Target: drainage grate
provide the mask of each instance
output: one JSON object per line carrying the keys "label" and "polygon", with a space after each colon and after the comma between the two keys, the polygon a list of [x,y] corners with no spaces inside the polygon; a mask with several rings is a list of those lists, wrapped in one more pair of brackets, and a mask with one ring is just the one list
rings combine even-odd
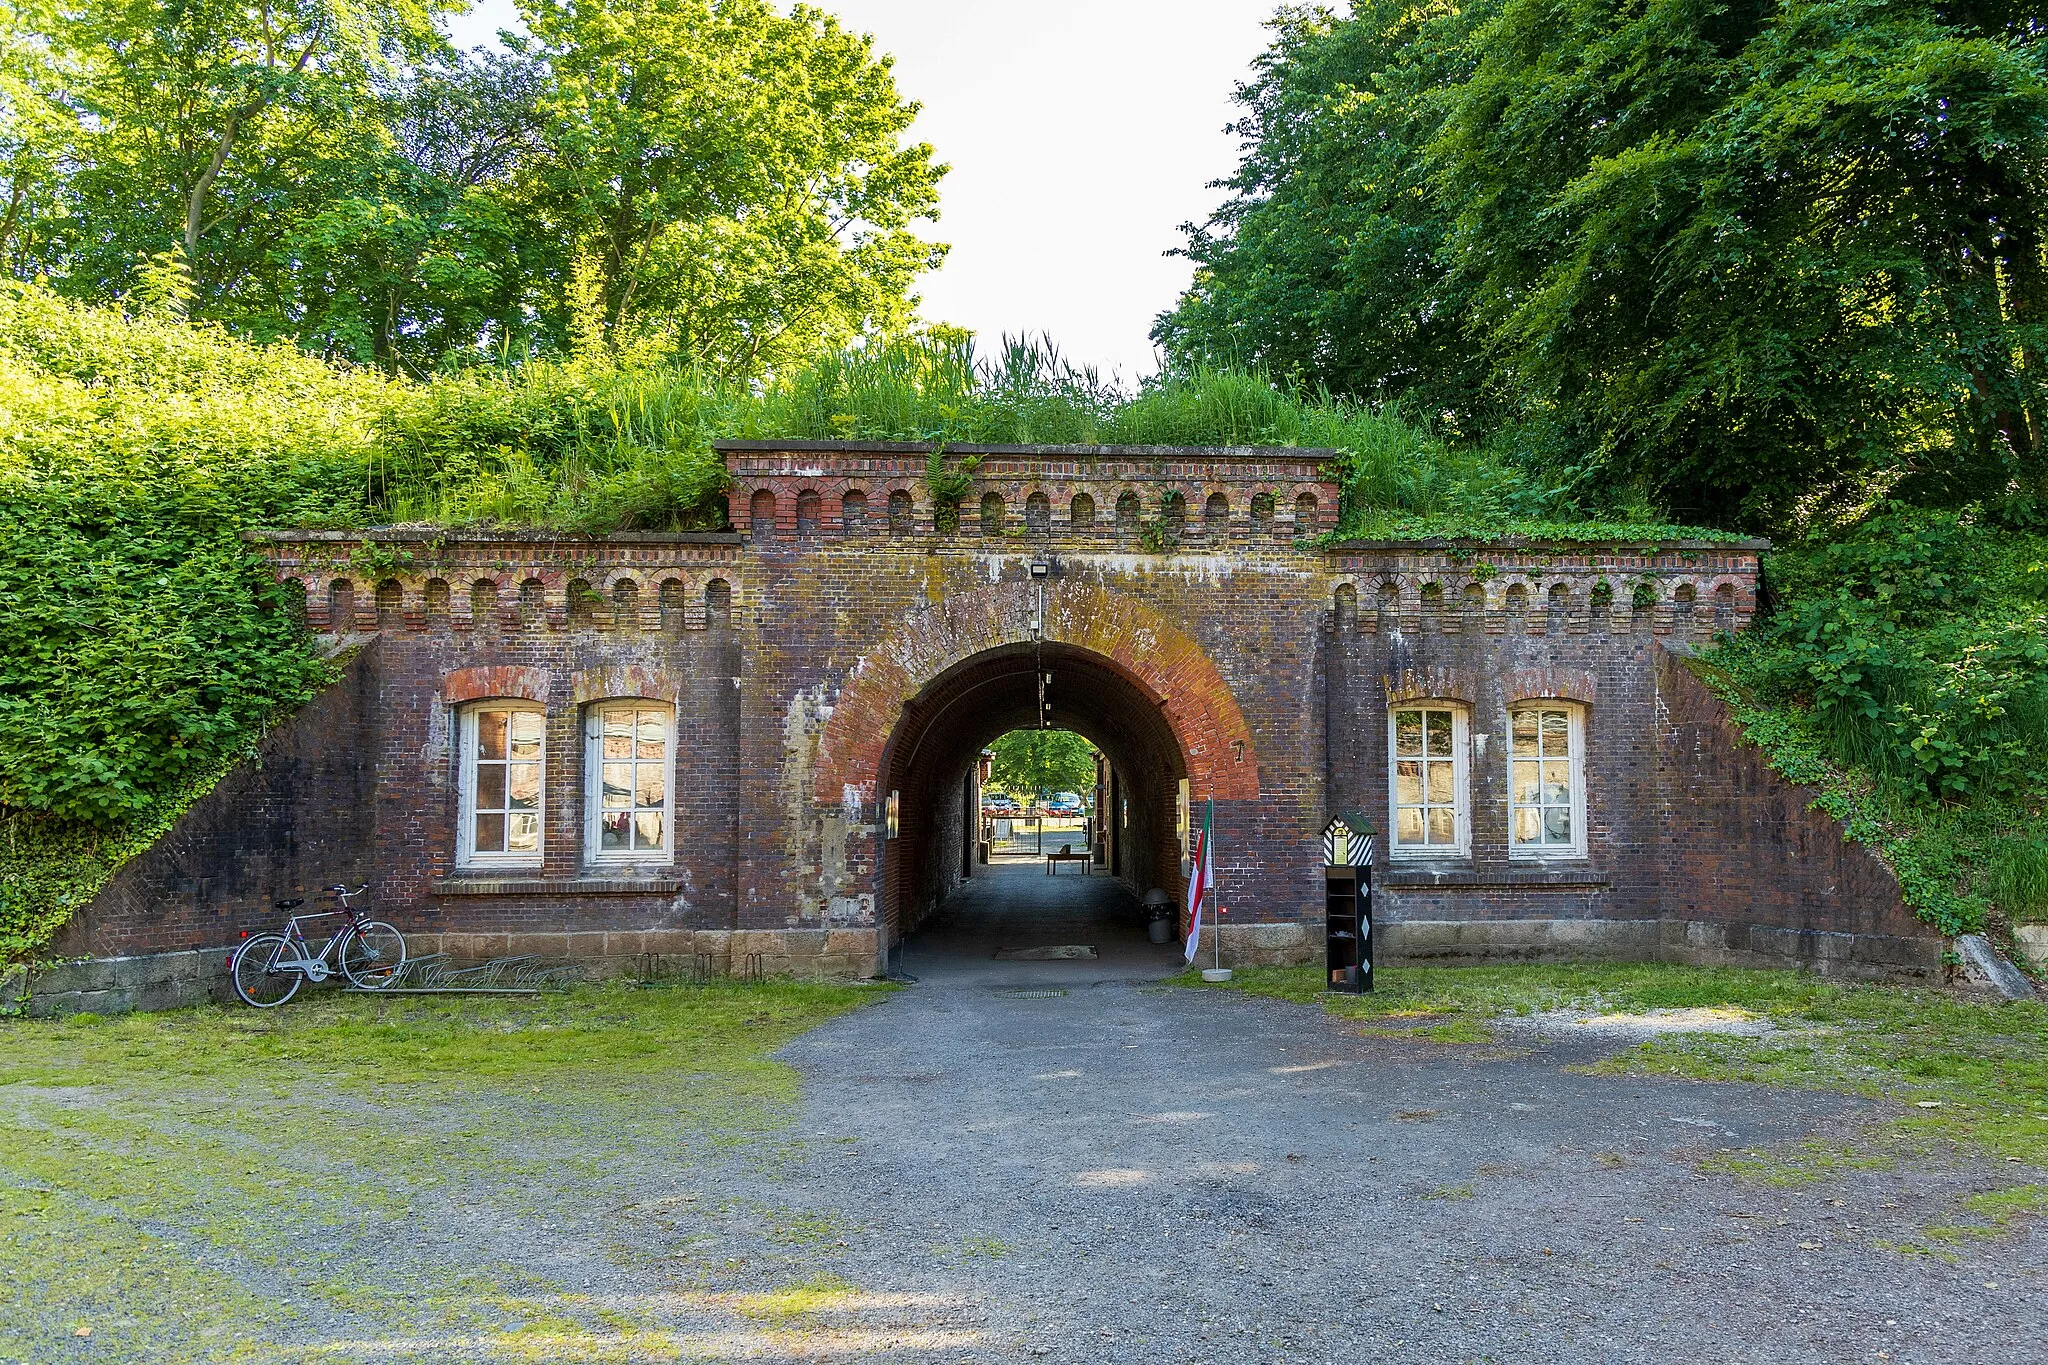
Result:
{"label": "drainage grate", "polygon": [[1020,989],[1000,992],[1004,996],[1015,999],[1047,999],[1065,997],[1069,992],[1064,989]]}

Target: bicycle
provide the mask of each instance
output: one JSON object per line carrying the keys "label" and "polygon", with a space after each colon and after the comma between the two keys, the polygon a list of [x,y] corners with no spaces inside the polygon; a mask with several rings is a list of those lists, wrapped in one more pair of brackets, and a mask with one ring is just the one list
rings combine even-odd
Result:
{"label": "bicycle", "polygon": [[[365,919],[349,902],[368,891],[367,884],[352,891],[339,884],[324,889],[336,899],[339,909],[295,916],[289,913],[305,903],[303,898],[277,901],[276,908],[288,914],[285,932],[256,934],[240,943],[226,961],[237,997],[250,1006],[265,1009],[283,1004],[306,982],[319,983],[338,973],[358,989],[376,990],[396,982],[406,960],[406,947],[401,933],[389,923]],[[301,927],[301,922],[338,915],[346,918],[345,925],[313,953]]]}

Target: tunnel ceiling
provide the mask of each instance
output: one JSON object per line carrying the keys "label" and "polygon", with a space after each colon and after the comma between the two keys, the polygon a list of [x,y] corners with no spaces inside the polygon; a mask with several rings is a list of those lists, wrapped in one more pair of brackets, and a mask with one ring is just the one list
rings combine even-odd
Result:
{"label": "tunnel ceiling", "polygon": [[1008,646],[973,657],[938,678],[905,707],[889,755],[889,787],[907,790],[928,782],[949,779],[971,755],[1007,731],[1038,726],[1036,674],[1041,668],[1053,678],[1047,692],[1052,727],[1077,732],[1094,743],[1129,781],[1171,780],[1185,774],[1185,764],[1166,717],[1150,694],[1107,660],[1069,646],[1050,644]]}

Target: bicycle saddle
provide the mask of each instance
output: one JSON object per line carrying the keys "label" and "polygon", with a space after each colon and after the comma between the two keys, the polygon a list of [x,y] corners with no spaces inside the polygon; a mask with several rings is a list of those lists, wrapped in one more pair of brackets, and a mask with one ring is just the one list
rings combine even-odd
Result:
{"label": "bicycle saddle", "polygon": [[296,898],[276,901],[275,908],[288,911],[304,904],[304,898]]}

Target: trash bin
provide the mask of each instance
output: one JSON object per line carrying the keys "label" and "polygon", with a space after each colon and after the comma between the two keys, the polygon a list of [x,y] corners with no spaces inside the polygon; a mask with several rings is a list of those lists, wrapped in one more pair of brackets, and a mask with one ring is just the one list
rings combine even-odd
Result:
{"label": "trash bin", "polygon": [[1173,940],[1175,929],[1174,921],[1175,917],[1171,900],[1163,890],[1155,888],[1147,892],[1143,900],[1143,909],[1149,942],[1163,944]]}

